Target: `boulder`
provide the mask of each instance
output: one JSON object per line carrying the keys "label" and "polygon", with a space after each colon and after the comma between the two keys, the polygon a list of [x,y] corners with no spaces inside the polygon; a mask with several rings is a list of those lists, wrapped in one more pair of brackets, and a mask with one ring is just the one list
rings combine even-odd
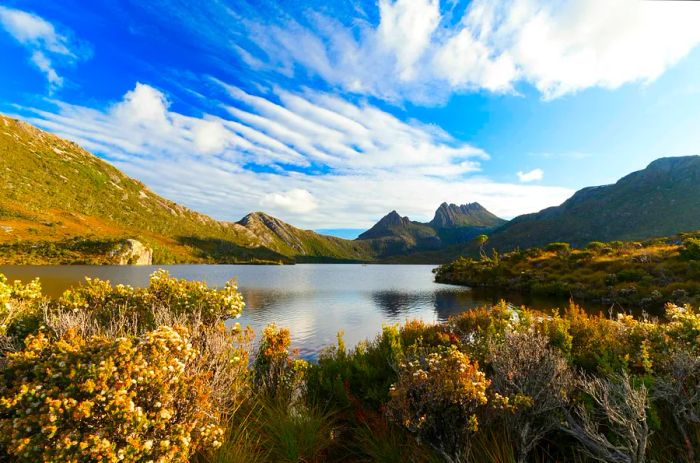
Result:
{"label": "boulder", "polygon": [[146,246],[139,241],[134,239],[127,239],[120,244],[112,253],[113,263],[119,265],[151,265],[152,261],[153,253],[152,249]]}

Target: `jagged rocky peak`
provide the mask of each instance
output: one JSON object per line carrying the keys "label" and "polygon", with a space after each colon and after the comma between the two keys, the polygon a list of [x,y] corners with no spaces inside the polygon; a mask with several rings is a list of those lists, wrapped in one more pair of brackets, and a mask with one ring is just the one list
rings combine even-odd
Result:
{"label": "jagged rocky peak", "polygon": [[401,217],[395,209],[381,219],[376,225],[380,225],[388,227],[401,226],[410,223],[410,219],[407,217]]}
{"label": "jagged rocky peak", "polygon": [[412,223],[408,217],[401,217],[395,209],[382,218],[371,228],[359,236],[359,239],[368,239],[386,236],[389,231],[408,226]]}
{"label": "jagged rocky peak", "polygon": [[437,210],[433,219],[429,224],[437,229],[446,228],[473,227],[493,227],[501,224],[506,221],[497,217],[477,202],[469,203],[461,205],[451,204],[443,202]]}

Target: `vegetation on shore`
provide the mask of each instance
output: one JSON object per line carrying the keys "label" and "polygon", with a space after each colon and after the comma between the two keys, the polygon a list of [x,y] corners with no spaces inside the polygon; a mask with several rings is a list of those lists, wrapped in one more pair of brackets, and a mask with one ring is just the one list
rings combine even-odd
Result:
{"label": "vegetation on shore", "polygon": [[466,312],[441,325],[410,321],[402,326],[386,326],[378,337],[348,350],[340,334],[337,346],[329,347],[314,364],[298,359],[290,349],[290,331],[270,325],[255,344],[251,333],[228,321],[240,314],[245,304],[233,283],[214,290],[201,283],[174,279],[161,270],[152,276],[149,287],[139,289],[92,279],[52,301],[42,296],[40,283],[0,282],[0,461],[43,462],[317,462],[326,461],[523,462],[527,461],[694,462],[700,447],[700,311],[690,306],[667,305],[664,317],[657,319],[586,314],[573,304],[563,312],[551,314],[501,304]]}
{"label": "vegetation on shore", "polygon": [[436,282],[465,285],[475,287],[486,287],[549,296],[572,297],[578,300],[590,300],[626,308],[640,307],[648,310],[661,309],[666,302],[698,305],[700,301],[700,233],[688,233],[669,238],[656,239],[642,242],[592,242],[582,249],[574,249],[567,243],[552,243],[541,248],[514,251],[502,254],[494,251],[489,255],[483,252],[480,259],[462,257],[435,270]]}

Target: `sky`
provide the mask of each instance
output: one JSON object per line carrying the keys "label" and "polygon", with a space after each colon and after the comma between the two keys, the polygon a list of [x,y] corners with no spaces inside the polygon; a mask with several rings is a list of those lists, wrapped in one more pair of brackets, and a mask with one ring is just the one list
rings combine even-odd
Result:
{"label": "sky", "polygon": [[462,204],[476,201],[504,219],[558,205],[581,187],[610,183],[660,157],[700,154],[700,2],[613,0],[482,0],[275,1],[211,0],[207,2],[103,0],[0,1],[0,111],[70,139],[144,183],[159,194],[222,220],[237,220],[250,211],[262,210],[298,226],[350,237],[393,209],[416,220],[429,221],[441,202]]}

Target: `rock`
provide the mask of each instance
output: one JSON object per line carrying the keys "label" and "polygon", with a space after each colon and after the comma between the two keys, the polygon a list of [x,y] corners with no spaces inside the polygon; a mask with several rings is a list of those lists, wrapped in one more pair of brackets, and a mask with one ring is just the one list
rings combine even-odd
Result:
{"label": "rock", "polygon": [[152,261],[153,253],[152,249],[146,246],[139,241],[134,239],[127,239],[119,245],[120,246],[111,253],[114,264],[121,265],[151,265]]}

